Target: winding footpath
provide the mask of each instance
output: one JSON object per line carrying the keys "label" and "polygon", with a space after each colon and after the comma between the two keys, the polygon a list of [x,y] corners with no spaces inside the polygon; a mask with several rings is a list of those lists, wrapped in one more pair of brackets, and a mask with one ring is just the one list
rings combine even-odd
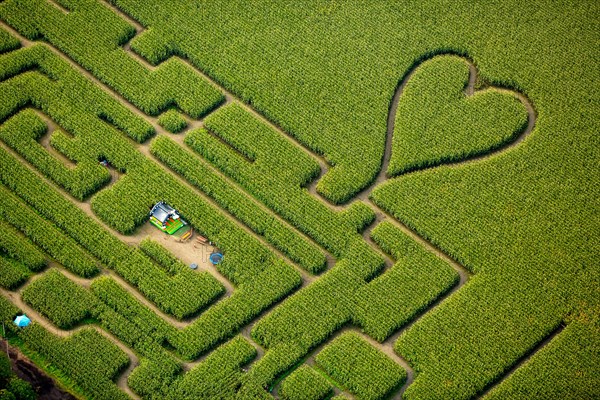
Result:
{"label": "winding footpath", "polygon": [[[380,184],[388,179],[387,173],[392,151],[392,139],[395,128],[396,114],[398,104],[404,89],[419,66],[432,58],[428,58],[415,65],[405,76],[394,92],[388,113],[385,143],[381,169],[371,185],[360,192],[356,197],[372,207],[377,215],[373,224],[363,232],[363,238],[373,246],[377,246],[370,237],[371,230],[383,220],[389,221],[428,250],[449,264],[459,274],[459,282],[449,291],[440,297],[425,310],[421,312],[421,316],[428,312],[465,285],[471,275],[469,271],[441,249],[427,240],[417,232],[388,214],[374,203],[370,198],[372,191]],[[473,156],[453,162],[441,164],[446,165],[460,166],[494,157],[496,153],[505,151],[516,146],[532,132],[536,122],[536,113],[529,99],[519,92],[502,88],[491,87],[496,90],[509,92],[517,97],[527,110],[528,118],[528,123],[525,129],[521,132],[510,142],[492,152]],[[401,334],[421,318],[417,317],[378,346],[377,341],[369,340],[373,345],[379,348],[389,355],[394,354],[393,358],[407,370],[407,380],[393,398],[401,399],[404,392],[414,380],[415,375],[414,371],[407,361],[393,351],[393,345]],[[471,61],[465,59],[469,66],[469,81],[464,91],[466,96],[471,96],[475,94],[475,84],[477,80],[477,69]],[[438,54],[433,57],[436,57],[455,54]],[[420,170],[435,168],[438,166],[434,166]]]}
{"label": "winding footpath", "polygon": [[[361,335],[375,347],[380,349],[403,367],[407,373],[407,381],[393,397],[393,399],[401,399],[404,392],[414,380],[415,374],[409,363],[394,351],[393,346],[400,335],[418,321],[420,317],[430,311],[465,285],[471,274],[467,269],[438,247],[433,244],[418,233],[377,206],[370,198],[372,191],[380,184],[388,179],[387,173],[392,151],[392,139],[395,128],[396,114],[398,104],[404,89],[419,66],[432,58],[449,55],[456,56],[456,54],[444,53],[425,59],[413,66],[400,82],[395,91],[390,104],[387,120],[387,127],[381,169],[371,184],[357,194],[355,198],[367,203],[374,211],[376,216],[374,221],[362,234],[364,240],[370,244],[374,249],[379,250],[378,246],[370,237],[371,230],[384,220],[390,222],[414,240],[420,243],[423,247],[449,264],[459,274],[459,281],[452,289],[440,297],[410,322],[383,342],[379,343],[365,335]],[[514,90],[494,86],[486,88],[510,93],[518,98],[526,109],[528,117],[528,122],[526,127],[508,143],[494,151],[467,157],[461,160],[440,164],[455,167],[459,167],[469,163],[482,161],[494,157],[496,153],[503,152],[517,146],[533,131],[536,122],[537,116],[532,104],[526,96]],[[469,78],[468,83],[464,90],[466,96],[472,96],[476,93],[475,86],[478,75],[477,69],[473,62],[462,57],[469,66]],[[319,180],[328,170],[329,166],[321,159],[321,171],[318,178],[309,185],[309,192],[336,209],[344,209],[332,204],[318,193],[316,188]],[[530,354],[512,367],[496,384],[504,379],[563,329],[558,329],[533,349]],[[387,269],[394,263],[388,255],[384,255]],[[440,165],[419,169],[411,173],[439,167]],[[319,348],[325,347],[323,343]]]}

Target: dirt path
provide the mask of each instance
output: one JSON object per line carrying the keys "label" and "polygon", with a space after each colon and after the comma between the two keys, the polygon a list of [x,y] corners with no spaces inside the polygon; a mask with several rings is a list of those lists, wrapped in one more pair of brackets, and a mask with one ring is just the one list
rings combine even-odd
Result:
{"label": "dirt path", "polygon": [[49,4],[50,4],[61,12],[66,15],[69,14],[69,10],[68,10],[61,5],[55,0],[47,0]]}
{"label": "dirt path", "polygon": [[[256,350],[257,354],[255,358],[248,363],[249,364],[255,363],[263,357],[265,353],[265,349],[254,341],[250,334],[250,332],[256,321],[255,319],[245,326],[238,334],[248,341]],[[183,362],[182,365],[183,370],[187,372],[196,367],[203,362],[206,358],[212,354],[212,352],[207,352],[193,361],[189,362]],[[247,371],[247,368],[242,368],[246,371]]]}
{"label": "dirt path", "polygon": [[63,154],[56,150],[50,143],[51,137],[54,132],[60,129],[58,125],[49,117],[42,111],[37,109],[33,109],[38,116],[43,120],[47,127],[47,130],[44,134],[38,141],[49,153],[64,164],[67,168],[71,169],[76,167],[75,163],[74,163]]}
{"label": "dirt path", "polygon": [[[363,238],[373,246],[377,246],[370,237],[371,230],[383,220],[389,221],[429,251],[448,263],[459,274],[459,282],[448,292],[440,297],[410,322],[381,344],[382,349],[387,354],[394,353],[393,345],[401,334],[420,319],[424,314],[430,311],[465,285],[471,274],[467,269],[439,248],[418,233],[384,211],[371,201],[370,196],[374,188],[388,179],[387,171],[392,151],[392,140],[395,127],[396,113],[401,94],[414,73],[425,60],[414,66],[405,76],[397,87],[391,102],[388,115],[385,146],[381,169],[372,184],[359,193],[357,197],[372,207],[376,214],[376,220],[363,234]],[[525,107],[528,114],[528,125],[512,142],[493,152],[463,159],[446,165],[462,166],[466,163],[478,161],[492,157],[498,152],[506,150],[517,145],[533,131],[536,119],[536,113],[530,101],[522,94],[515,91],[510,91],[511,94],[516,95]],[[466,96],[472,96],[475,92],[475,85],[477,81],[477,69],[472,62],[465,60],[469,66],[469,81],[464,91]],[[405,384],[393,398],[400,399],[408,386],[413,382],[415,374],[411,366],[401,357],[397,356],[397,361],[407,370],[408,378]],[[493,87],[493,89],[502,91],[506,89]],[[389,268],[389,257],[385,263]]]}
{"label": "dirt path", "polygon": [[318,163],[319,161],[320,170],[318,176],[311,182],[310,182],[306,188],[311,195],[333,210],[339,212],[344,211],[347,207],[344,205],[338,205],[333,203],[321,195],[317,190],[317,186],[320,180],[328,171],[332,167],[325,161],[319,158]]}
{"label": "dirt path", "polygon": [[[412,369],[404,359],[394,352],[392,343],[380,343],[363,333],[357,328],[353,326],[345,326],[339,330],[325,341],[315,348],[306,356],[303,364],[305,364],[315,368],[320,369],[315,360],[316,355],[338,337],[347,332],[354,332],[374,347],[379,350],[406,370],[407,374],[407,382],[412,382],[414,373]],[[338,394],[342,393],[349,398],[354,399],[355,397],[343,387],[344,386],[336,382],[335,392]],[[390,399],[400,399],[404,390],[397,391]],[[280,380],[275,386],[272,394],[277,395],[281,382]],[[408,385],[404,384],[403,389]]]}
{"label": "dirt path", "polygon": [[523,356],[511,367],[506,371],[493,383],[487,386],[480,395],[476,396],[479,399],[483,398],[502,382],[509,378],[518,368],[529,361],[533,355],[538,353],[541,349],[547,346],[557,336],[564,330],[566,326],[562,323],[548,334],[545,339],[541,341],[531,349]]}
{"label": "dirt path", "polygon": [[[353,395],[339,383],[337,382],[317,366],[315,360],[316,355],[335,339],[343,333],[354,329],[346,325],[337,331],[325,341],[311,350],[308,355],[304,356],[304,361],[296,366],[298,367],[305,364],[313,368],[318,369],[333,382],[336,382],[333,386],[335,395],[342,394],[351,399],[356,399]],[[279,399],[279,391],[282,381],[286,378],[279,378],[279,381],[275,383],[271,392],[274,398]],[[288,371],[287,377],[291,373]]]}
{"label": "dirt path", "polygon": [[[469,278],[470,274],[465,268],[430,243],[423,239],[413,231],[377,207],[368,199],[367,203],[377,210],[377,214],[379,221],[385,220],[390,222],[405,233],[423,246],[427,250],[439,257],[451,266],[459,274],[459,281],[451,290],[440,296],[425,309],[416,316],[382,343],[376,341],[369,337],[369,342],[388,355],[394,355],[392,358],[404,368],[407,373],[407,379],[405,383],[392,398],[395,399],[401,399],[404,392],[414,380],[416,374],[408,362],[394,351],[393,346],[399,336],[415,323],[424,315],[436,307],[466,284]],[[375,242],[369,236],[372,228],[379,223],[377,220],[363,233],[363,238],[373,246],[377,246]],[[388,256],[386,259],[386,268],[388,268],[396,262]]]}
{"label": "dirt path", "polygon": [[385,263],[385,268],[382,274],[388,269],[392,267],[395,262],[392,257],[381,249],[375,242],[371,237],[371,233],[373,229],[381,223],[385,218],[384,213],[377,210],[375,213],[375,220],[363,231],[362,236],[365,241],[374,249],[378,252],[377,253],[383,256]]}
{"label": "dirt path", "polygon": [[91,325],[96,331],[118,346],[122,351],[126,353],[130,360],[129,364],[125,370],[120,373],[116,381],[117,386],[129,395],[132,399],[140,399],[140,397],[131,390],[127,384],[127,380],[132,371],[139,365],[139,359],[137,355],[128,347],[123,344],[119,339],[97,326]]}
{"label": "dirt path", "polygon": [[[381,183],[388,179],[387,173],[392,151],[392,140],[395,127],[396,112],[400,98],[404,89],[418,68],[425,62],[437,57],[450,56],[457,56],[451,53],[439,54],[421,61],[417,64],[404,76],[393,95],[388,114],[385,144],[382,162],[382,166],[378,174],[372,183],[358,194],[357,198],[364,200],[368,199],[373,189]],[[502,153],[509,149],[514,147],[524,140],[533,130],[537,116],[532,104],[526,96],[516,90],[493,86],[490,86],[483,90],[494,90],[508,93],[517,97],[527,110],[528,118],[528,123],[525,129],[521,132],[509,143],[491,152],[479,155],[467,157],[466,159],[443,163],[442,165],[454,165],[461,166],[468,162],[478,161],[492,157],[498,153]],[[476,92],[475,87],[478,76],[478,72],[476,67],[470,60],[460,57],[469,65],[469,79],[464,91],[467,97],[473,96]],[[440,165],[437,165],[432,167],[427,167],[417,170],[419,171],[436,168]]]}

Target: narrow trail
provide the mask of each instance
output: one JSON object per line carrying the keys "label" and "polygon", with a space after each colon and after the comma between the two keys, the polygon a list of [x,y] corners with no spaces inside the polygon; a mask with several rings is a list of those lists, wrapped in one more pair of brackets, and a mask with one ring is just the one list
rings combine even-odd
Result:
{"label": "narrow trail", "polygon": [[143,294],[133,287],[112,270],[103,269],[103,275],[111,277],[115,281],[133,297],[143,305],[149,309],[167,323],[179,329],[185,329],[191,322],[179,320],[161,310],[153,303],[148,300]]}
{"label": "narrow trail", "polygon": [[[387,170],[392,152],[392,140],[395,127],[396,113],[399,101],[404,89],[414,73],[425,60],[413,67],[401,81],[393,95],[388,114],[386,136],[383,156],[380,171],[370,186],[362,190],[356,197],[370,206],[375,212],[376,216],[375,220],[363,233],[363,238],[373,247],[378,248],[370,236],[371,230],[384,220],[389,221],[414,240],[419,243],[426,249],[448,263],[459,274],[459,281],[452,289],[441,296],[410,322],[381,344],[373,340],[369,340],[373,345],[389,355],[394,354],[394,358],[407,372],[408,377],[406,382],[395,395],[393,399],[401,399],[404,392],[414,380],[416,374],[408,362],[394,352],[393,345],[401,334],[418,321],[424,315],[436,307],[466,284],[471,274],[467,269],[441,249],[426,239],[417,232],[383,210],[370,199],[373,189],[388,179]],[[536,113],[530,101],[522,94],[511,90],[510,93],[516,96],[526,108],[528,116],[528,123],[525,129],[517,135],[511,142],[492,152],[471,157],[443,165],[461,166],[467,163],[479,161],[495,156],[497,152],[503,151],[516,146],[526,138],[533,130],[536,120]],[[469,64],[469,81],[464,91],[466,96],[471,96],[475,94],[475,87],[478,72],[474,64],[468,60],[464,60]],[[393,263],[390,257],[386,257],[386,267],[389,268]],[[492,87],[492,89],[503,91],[509,91],[503,88]],[[314,192],[317,184],[316,180],[312,186]]]}
{"label": "narrow trail", "polygon": [[[335,382],[334,389],[335,394],[343,394],[350,399],[356,399],[353,395],[339,383],[332,378],[327,374],[316,364],[315,357],[328,345],[335,339],[344,333],[350,331],[354,331],[364,338],[364,335],[355,328],[347,325],[339,329],[330,337],[325,341],[315,347],[305,356],[303,361],[298,366],[305,364],[320,371],[329,378],[330,382]],[[285,378],[280,378],[273,386],[271,393],[276,399],[279,399],[279,390],[284,379]]]}
{"label": "narrow trail", "polygon": [[[370,206],[375,211],[376,219],[362,234],[364,240],[381,255],[382,253],[377,245],[370,237],[371,230],[384,220],[390,222],[426,249],[446,262],[458,273],[459,281],[447,292],[439,297],[409,323],[396,332],[381,344],[368,337],[369,341],[373,346],[390,356],[407,371],[407,380],[392,399],[401,399],[405,391],[415,378],[415,372],[405,359],[395,353],[393,346],[399,336],[414,324],[424,315],[436,307],[466,284],[471,274],[467,269],[441,249],[412,229],[383,210],[370,199],[370,194],[374,188],[389,178],[386,173],[390,161],[392,150],[392,139],[395,126],[396,113],[401,94],[415,72],[422,62],[413,67],[404,77],[394,92],[388,113],[386,137],[381,169],[370,186],[362,190],[356,197]],[[516,146],[526,138],[533,130],[536,120],[536,113],[530,101],[522,94],[511,90],[510,93],[518,97],[521,102],[526,108],[528,115],[528,123],[526,129],[519,133],[511,142],[492,152],[471,157],[444,165],[458,166],[492,157],[498,152],[503,151]],[[346,207],[333,204],[323,197],[317,192],[316,187],[321,177],[327,173],[329,167],[325,160],[319,159],[321,170],[319,175],[307,188],[310,193],[336,210],[342,210]],[[465,90],[465,96],[471,96],[475,94],[475,85],[477,81],[477,69],[473,63],[467,60],[469,67],[469,80]],[[388,255],[384,254],[386,270],[395,263]],[[494,87],[493,89],[503,91],[507,89]],[[307,363],[311,362],[310,356]],[[326,346],[323,344],[319,348]]]}
{"label": "narrow trail", "polygon": [[[448,292],[440,297],[417,317],[381,344],[361,334],[368,341],[393,359],[407,371],[408,380],[392,398],[400,399],[405,390],[414,380],[414,372],[411,366],[400,356],[394,352],[393,345],[399,336],[419,320],[421,316],[430,311],[462,287],[469,280],[470,272],[438,247],[413,230],[384,211],[371,201],[370,196],[374,188],[389,178],[386,174],[391,156],[397,106],[403,90],[415,71],[425,60],[412,67],[400,82],[393,95],[388,113],[384,152],[381,163],[381,169],[371,184],[357,194],[355,199],[364,202],[374,210],[376,215],[375,221],[363,232],[362,236],[378,253],[383,254],[370,237],[371,230],[384,220],[389,221],[430,251],[451,265],[459,275],[459,282]],[[319,176],[306,186],[307,191],[335,211],[345,211],[346,206],[333,204],[319,194],[316,187],[322,176],[326,174],[331,167],[324,156],[317,155],[296,138],[272,122],[194,66],[187,60],[179,58],[225,94],[226,104],[235,101],[259,120],[276,130],[283,137],[317,161],[320,167]],[[510,88],[510,93],[517,96],[528,112],[528,123],[526,128],[513,138],[511,142],[489,153],[477,155],[443,165],[453,167],[461,167],[466,164],[483,160],[496,156],[496,153],[505,151],[518,145],[532,132],[536,122],[536,113],[530,101],[522,94]],[[53,46],[45,44],[55,53],[67,61],[78,71],[131,111],[149,121],[159,134],[164,134],[163,130],[158,126],[156,117],[147,116],[121,95],[113,90],[75,62],[67,55]],[[485,394],[508,376],[554,337],[561,332],[563,328],[559,328],[545,340],[533,349],[530,354],[518,362],[495,384],[486,390]],[[469,67],[469,80],[464,92],[467,96],[471,96],[476,92],[477,70],[473,63],[467,60]],[[137,36],[146,29],[136,21],[109,3],[101,1],[109,8],[135,28]],[[158,68],[131,50],[130,40],[121,47],[141,64],[150,70]],[[138,293],[137,298],[179,329],[185,325],[180,321],[174,322]],[[257,349],[259,359],[265,351],[253,341],[249,334],[252,325],[259,317],[242,329],[242,333]],[[181,144],[186,131],[202,126],[202,120],[192,120],[184,133],[169,136]],[[0,20],[0,26],[19,38],[25,47],[37,44],[26,39]],[[105,224],[97,219],[86,202],[79,207],[105,228]],[[127,372],[118,379],[126,387],[126,377],[138,362],[129,356],[132,360]],[[303,276],[304,286],[312,281],[314,277],[308,277],[304,270],[291,263]],[[146,143],[135,147],[147,156],[151,157]],[[109,231],[124,241],[131,240],[132,236],[124,236],[109,228]],[[394,264],[394,260],[384,254],[387,269]],[[344,330],[340,330],[328,341],[322,344],[313,351],[312,355]],[[197,365],[202,359],[185,364],[185,370]],[[197,193],[202,193],[184,181],[178,175],[172,174]],[[276,251],[277,255],[288,260],[267,241],[268,248]],[[326,252],[329,267],[336,260]],[[507,89],[492,86],[492,89],[502,91]],[[216,205],[214,206],[228,214],[227,211]],[[245,228],[245,224],[234,217]],[[169,172],[161,163],[157,163]],[[261,236],[261,243],[266,244]],[[310,364],[311,356],[306,361]],[[125,285],[131,291],[131,286]],[[257,237],[251,230],[252,236]]]}
{"label": "narrow trail", "polygon": [[128,385],[127,382],[128,379],[133,370],[139,365],[139,359],[137,355],[128,347],[123,344],[119,339],[106,331],[97,326],[93,325],[92,326],[95,330],[115,344],[122,350],[127,354],[130,360],[129,364],[126,369],[119,374],[115,382],[119,388],[128,394],[132,398],[138,400],[141,398],[131,390]]}
{"label": "narrow trail", "polygon": [[40,110],[34,109],[36,113],[44,122],[47,126],[47,131],[43,135],[38,141],[51,155],[60,161],[68,168],[75,168],[76,164],[74,163],[63,154],[55,149],[50,142],[52,134],[60,129],[58,125],[48,116]]}
{"label": "narrow trail", "polygon": [[356,198],[362,200],[368,200],[370,194],[374,188],[387,179],[387,171],[392,152],[392,141],[395,125],[396,114],[399,101],[404,89],[410,80],[414,73],[418,68],[418,66],[408,72],[397,87],[392,98],[389,108],[386,127],[386,134],[384,146],[384,152],[381,163],[381,168],[376,177],[371,184],[356,195]]}
{"label": "narrow trail", "polygon": [[381,249],[373,239],[372,240],[371,234],[372,230],[386,218],[382,212],[376,212],[376,216],[374,221],[363,231],[362,236],[365,241],[380,255],[383,257],[385,264],[384,270],[377,276],[379,276],[384,273],[393,266],[395,262],[391,256]]}
{"label": "narrow trail", "polygon": [[[450,56],[459,57],[451,53],[443,53],[423,60],[413,66],[411,70],[406,74],[397,87],[391,101],[388,114],[384,153],[382,160],[382,166],[376,177],[370,185],[357,194],[357,198],[363,200],[368,200],[373,189],[391,177],[387,176],[387,171],[391,157],[392,151],[393,134],[395,129],[395,123],[398,104],[404,89],[416,71],[425,62],[437,57]],[[461,166],[467,163],[487,159],[495,156],[499,153],[503,153],[507,150],[516,146],[520,143],[532,132],[536,122],[537,116],[532,104],[526,96],[516,90],[493,86],[489,86],[482,90],[494,90],[508,93],[517,97],[526,109],[528,116],[528,123],[525,129],[518,133],[510,142],[499,148],[487,153],[467,157],[463,159],[451,162],[445,162],[442,164],[423,168],[410,173],[436,168],[442,165],[446,166],[451,165]],[[467,97],[473,96],[476,92],[475,87],[478,76],[478,72],[476,67],[470,60],[460,57],[469,65],[469,79],[464,91]]]}
{"label": "narrow trail", "polygon": [[111,10],[121,18],[134,27],[136,34],[139,34],[145,30],[146,28],[136,20],[132,18],[128,15],[124,13],[118,8],[106,0],[97,0],[101,3],[107,8]]}
{"label": "narrow trail", "polygon": [[66,15],[69,14],[69,10],[68,10],[61,5],[55,0],[48,0],[48,3]]}
{"label": "narrow trail", "polygon": [[[262,346],[255,342],[250,333],[258,317],[253,320],[242,328],[235,336],[238,335],[242,337],[248,341],[256,350],[256,357],[249,362],[248,365],[254,363],[255,363],[263,357],[266,351]],[[212,350],[208,352],[206,352],[199,357],[192,361],[187,361],[181,363],[183,370],[187,372],[196,367],[203,362],[206,358],[212,354]],[[247,371],[247,366],[242,368]]]}
{"label": "narrow trail", "polygon": [[[404,368],[407,373],[407,381],[412,379],[413,371],[405,360],[396,353],[395,353],[391,344],[380,343],[376,341],[369,336],[361,332],[359,328],[351,325],[346,325],[322,343],[311,350],[309,354],[304,359],[303,363],[317,369],[322,370],[315,361],[315,357],[334,340],[346,332],[353,332],[359,335],[360,337],[379,350],[392,360]],[[350,399],[356,398],[339,383],[337,383],[333,390],[338,394],[342,393]],[[399,391],[394,393],[389,399],[400,399],[403,391]],[[274,387],[272,394],[276,394],[282,380],[280,380]],[[329,378],[335,382],[330,376]],[[324,371],[323,373],[328,376]]]}
{"label": "narrow trail", "polygon": [[550,342],[564,330],[566,326],[562,322],[553,330],[541,341],[539,343],[529,350],[529,352],[521,357],[511,368],[506,371],[494,382],[484,389],[482,393],[475,397],[479,399],[483,398],[495,388],[502,382],[509,378],[517,369],[529,361],[533,355],[537,354],[541,350],[551,343]]}
{"label": "narrow trail", "polygon": [[324,159],[319,159],[318,161],[320,169],[318,176],[312,181],[308,184],[306,188],[309,193],[314,197],[319,200],[324,204],[335,211],[340,212],[345,210],[347,206],[335,204],[321,195],[317,190],[317,186],[322,177],[326,174],[331,167]]}

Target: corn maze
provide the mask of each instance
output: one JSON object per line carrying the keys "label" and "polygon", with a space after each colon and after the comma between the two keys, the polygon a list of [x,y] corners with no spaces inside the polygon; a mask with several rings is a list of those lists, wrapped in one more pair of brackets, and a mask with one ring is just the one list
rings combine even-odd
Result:
{"label": "corn maze", "polygon": [[[258,399],[315,400],[600,398],[600,239],[598,41],[599,5],[593,2],[530,7],[517,1],[498,4],[465,2],[295,2],[268,6],[245,2],[188,2],[151,0],[0,0],[0,311],[4,337],[78,399]],[[148,223],[149,209],[160,200],[174,207],[195,231],[190,242],[178,242]],[[16,327],[12,320],[24,313],[33,321],[28,327]],[[220,263],[208,263],[210,250],[224,254]]]}

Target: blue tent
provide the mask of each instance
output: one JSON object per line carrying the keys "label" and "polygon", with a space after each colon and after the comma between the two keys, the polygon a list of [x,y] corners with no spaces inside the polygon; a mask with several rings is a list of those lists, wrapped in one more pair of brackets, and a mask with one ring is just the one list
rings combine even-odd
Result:
{"label": "blue tent", "polygon": [[25,315],[19,315],[21,316],[17,316],[14,321],[15,325],[19,326],[20,327],[27,327],[31,322],[31,320]]}

